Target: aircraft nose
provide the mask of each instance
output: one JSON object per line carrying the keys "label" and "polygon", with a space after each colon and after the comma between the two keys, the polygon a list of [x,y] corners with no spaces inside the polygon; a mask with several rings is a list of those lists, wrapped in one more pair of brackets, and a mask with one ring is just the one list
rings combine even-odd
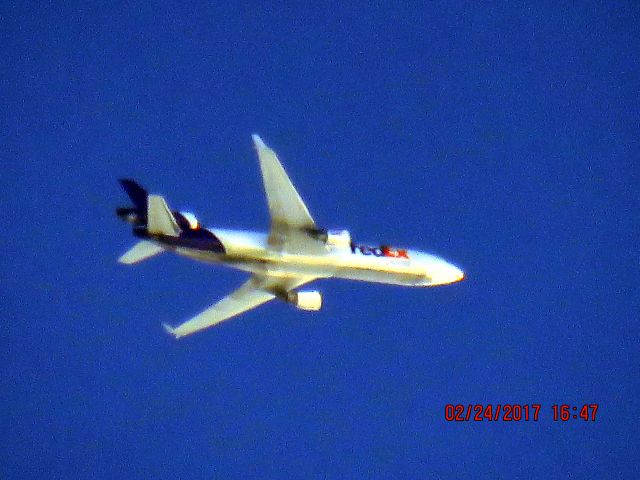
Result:
{"label": "aircraft nose", "polygon": [[455,278],[454,282],[458,282],[462,280],[464,280],[464,272],[457,267],[454,267],[453,266],[454,270],[453,274]]}
{"label": "aircraft nose", "polygon": [[440,261],[431,265],[427,270],[427,276],[430,280],[429,285],[444,285],[457,282],[463,280],[465,276],[464,272],[456,266],[444,261]]}
{"label": "aircraft nose", "polygon": [[463,280],[465,276],[464,272],[460,269],[459,268],[452,265],[451,272],[451,274],[454,279],[453,281],[455,282]]}

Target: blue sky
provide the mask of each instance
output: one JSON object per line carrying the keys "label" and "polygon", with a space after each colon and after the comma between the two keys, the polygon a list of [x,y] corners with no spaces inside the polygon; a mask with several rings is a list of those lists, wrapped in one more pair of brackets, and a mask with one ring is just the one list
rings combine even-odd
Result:
{"label": "blue sky", "polygon": [[[271,3],[230,5],[142,3],[100,5],[4,3],[0,8],[3,173],[0,177],[3,222],[2,249],[2,421],[0,477],[11,478],[630,478],[638,477],[640,383],[638,261],[640,70],[640,8],[635,2],[429,2],[396,5]],[[337,281],[317,282],[324,295],[324,310],[311,315],[277,302],[183,341],[173,341],[159,325],[183,321],[235,288],[244,274],[165,255],[131,268],[115,261],[134,241],[113,210],[127,201],[116,179],[129,176],[168,198],[174,208],[193,210],[205,225],[266,230],[268,218],[250,133],[257,132],[276,150],[319,224],[351,230],[355,240],[380,241],[432,251],[464,267],[469,279],[458,285],[432,289],[411,289]],[[541,403],[539,422],[445,422],[446,403]],[[551,405],[599,403],[596,422],[553,422]]]}

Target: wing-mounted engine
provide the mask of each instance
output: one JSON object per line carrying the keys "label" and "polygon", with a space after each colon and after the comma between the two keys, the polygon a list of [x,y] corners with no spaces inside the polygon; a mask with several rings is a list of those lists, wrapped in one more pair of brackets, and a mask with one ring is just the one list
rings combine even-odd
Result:
{"label": "wing-mounted engine", "polygon": [[325,243],[325,245],[333,247],[340,247],[349,248],[351,244],[351,236],[348,230],[320,230],[314,234],[314,237]]}
{"label": "wing-mounted engine", "polygon": [[322,306],[322,297],[320,291],[289,291],[287,294],[287,301],[297,307],[298,309],[310,311],[319,311]]}

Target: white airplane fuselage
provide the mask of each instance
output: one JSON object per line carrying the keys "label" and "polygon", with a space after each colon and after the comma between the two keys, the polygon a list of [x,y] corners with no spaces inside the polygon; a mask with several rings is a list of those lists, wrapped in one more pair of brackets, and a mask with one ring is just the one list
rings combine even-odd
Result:
{"label": "white airplane fuselage", "polygon": [[208,230],[218,238],[224,247],[224,252],[202,250],[177,245],[172,248],[179,255],[208,263],[221,264],[244,271],[282,277],[311,276],[321,278],[338,278],[407,286],[430,286],[443,285],[456,282],[464,278],[463,272],[457,267],[439,257],[421,251],[363,244],[351,243],[347,245],[318,245],[319,250],[318,254],[296,254],[271,247],[266,233],[215,228]]}
{"label": "white airplane fuselage", "polygon": [[132,179],[121,179],[120,183],[133,204],[116,210],[119,217],[133,225],[133,233],[141,240],[118,259],[121,264],[132,265],[166,251],[200,261],[224,265],[251,273],[248,279],[234,291],[197,315],[175,327],[164,323],[165,330],[178,339],[213,326],[277,298],[305,311],[319,311],[322,305],[322,294],[317,290],[307,291],[299,288],[319,278],[337,278],[406,286],[423,287],[450,284],[464,279],[464,274],[458,267],[432,254],[385,245],[355,243],[347,231],[333,231],[319,228],[281,164],[275,152],[266,145],[259,136],[254,134],[252,138],[258,156],[271,223],[270,231],[265,233],[217,228],[209,229],[201,227],[196,217],[191,213],[171,210],[163,196],[150,193]]}

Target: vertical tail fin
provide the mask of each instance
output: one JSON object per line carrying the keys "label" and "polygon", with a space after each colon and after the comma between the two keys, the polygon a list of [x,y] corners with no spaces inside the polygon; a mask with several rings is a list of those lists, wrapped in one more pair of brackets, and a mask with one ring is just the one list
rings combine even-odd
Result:
{"label": "vertical tail fin", "polygon": [[130,198],[136,209],[141,211],[145,211],[147,207],[147,202],[148,192],[136,182],[132,180],[128,179],[120,179],[119,181],[122,187]]}
{"label": "vertical tail fin", "polygon": [[127,179],[120,179],[119,182],[133,203],[133,207],[120,207],[116,209],[116,213],[121,219],[130,223],[136,226],[141,226],[146,224],[147,218],[147,199],[148,195],[147,191],[134,181]]}

